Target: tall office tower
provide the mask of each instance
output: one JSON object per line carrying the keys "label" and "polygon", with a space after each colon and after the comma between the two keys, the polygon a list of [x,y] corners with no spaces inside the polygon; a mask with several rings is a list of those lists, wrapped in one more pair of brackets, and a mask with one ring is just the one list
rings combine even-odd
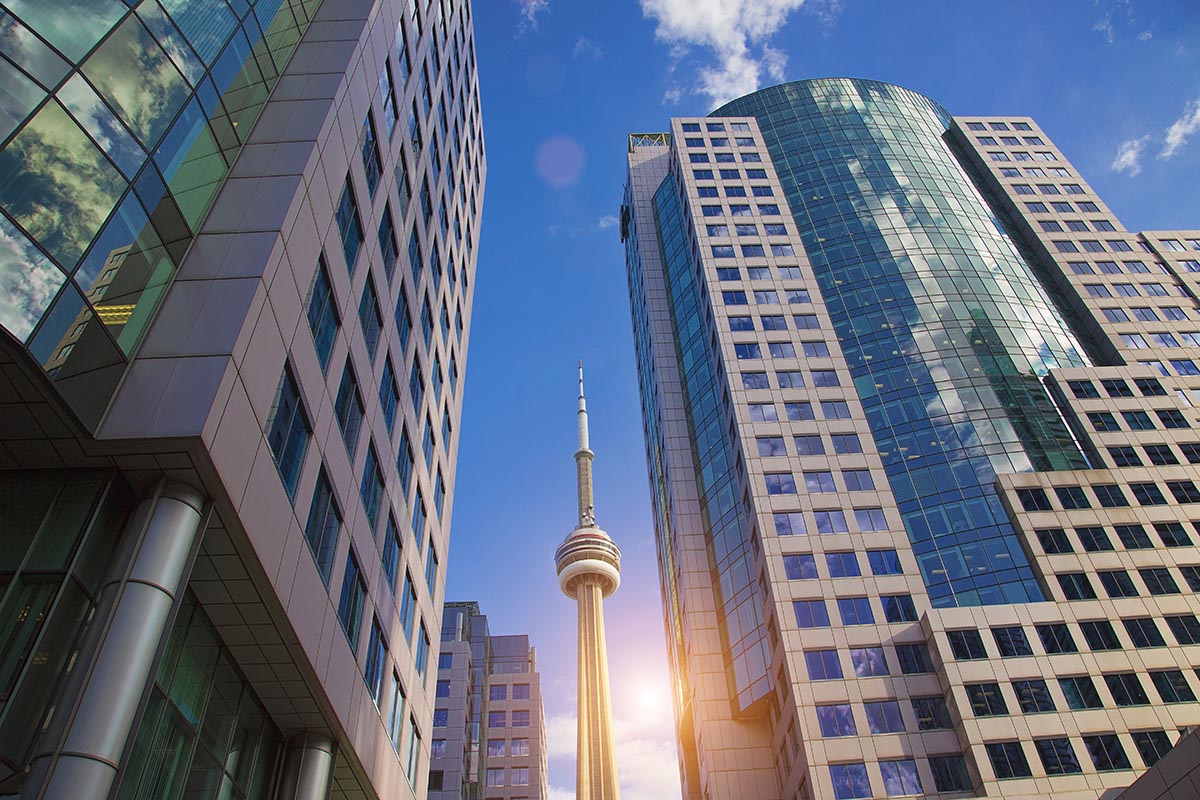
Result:
{"label": "tall office tower", "polygon": [[1200,405],[1200,232],[1127,232],[1031,118],[954,116],[916,92],[872,81],[837,79],[787,83],[733,101],[706,118],[672,120],[670,133],[632,135],[622,217],[685,796],[689,798],[858,798],[909,795],[1087,798],[1128,785],[1200,719],[1200,599],[1199,515]]}
{"label": "tall office tower", "polygon": [[0,7],[0,515],[0,795],[31,798],[424,797],[431,728],[436,654],[459,420],[485,169],[470,6],[466,0],[4,0]]}
{"label": "tall office tower", "polygon": [[575,456],[577,466],[578,524],[557,549],[555,559],[560,589],[578,604],[578,681],[576,791],[576,800],[617,800],[619,793],[613,736],[610,692],[602,601],[619,586],[620,550],[608,535],[595,524],[592,472],[593,452],[590,448],[582,363],[580,363],[577,426],[579,446]]}
{"label": "tall office tower", "polygon": [[527,636],[490,636],[486,616],[481,614],[477,602],[446,603],[436,692],[428,800],[477,800],[484,797],[507,800],[542,800],[548,797],[546,731],[535,649],[530,647]]}

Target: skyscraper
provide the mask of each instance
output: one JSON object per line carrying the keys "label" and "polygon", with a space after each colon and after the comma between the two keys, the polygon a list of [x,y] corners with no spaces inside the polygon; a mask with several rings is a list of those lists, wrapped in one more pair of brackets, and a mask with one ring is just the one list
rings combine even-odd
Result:
{"label": "skyscraper", "polygon": [[476,602],[447,603],[443,623],[430,762],[429,800],[545,800],[548,796],[546,730],[536,652],[525,635],[492,636]]}
{"label": "skyscraper", "polygon": [[577,795],[577,800],[617,800],[619,793],[613,736],[611,704],[603,610],[603,599],[615,592],[619,585],[620,549],[595,522],[592,473],[593,452],[589,446],[588,423],[581,362],[579,369],[579,392],[577,418],[578,448],[576,455],[579,524],[556,549],[555,560],[560,589],[577,603],[578,613]]}
{"label": "skyscraper", "polygon": [[470,5],[466,0],[166,0],[156,2],[4,0],[0,10],[0,404],[0,795],[29,797],[424,797],[430,735],[441,602],[485,168]]}
{"label": "skyscraper", "polygon": [[705,118],[674,119],[669,132],[631,135],[621,229],[626,255],[685,797],[692,798],[854,798],[952,793],[978,796],[1088,798],[1130,783],[1199,720],[1200,552],[1196,550],[1200,403],[1199,231],[1128,232],[1031,118],[956,116],[916,92],[873,81],[836,79],[788,83],[737,99]]}

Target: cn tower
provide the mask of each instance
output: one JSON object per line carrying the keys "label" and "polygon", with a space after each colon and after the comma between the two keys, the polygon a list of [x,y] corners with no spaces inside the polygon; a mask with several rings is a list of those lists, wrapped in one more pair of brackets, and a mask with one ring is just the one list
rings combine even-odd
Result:
{"label": "cn tower", "polygon": [[556,550],[555,561],[561,590],[578,603],[578,707],[576,800],[618,800],[619,794],[613,740],[611,706],[602,601],[619,586],[620,550],[608,535],[596,525],[594,515],[592,471],[593,451],[589,448],[587,415],[583,383],[583,370],[581,362],[579,368],[578,429],[578,449],[575,454],[578,491],[578,525]]}

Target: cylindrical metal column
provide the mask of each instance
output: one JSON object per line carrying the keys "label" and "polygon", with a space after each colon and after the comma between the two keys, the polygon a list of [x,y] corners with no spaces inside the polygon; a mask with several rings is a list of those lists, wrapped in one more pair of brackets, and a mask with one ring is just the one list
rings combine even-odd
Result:
{"label": "cylindrical metal column", "polygon": [[309,732],[296,737],[290,742],[284,765],[284,769],[278,796],[279,800],[327,800],[330,793],[334,759],[334,742],[324,735]]}
{"label": "cylindrical metal column", "polygon": [[134,514],[98,595],[97,610],[79,653],[77,666],[57,701],[55,715],[34,756],[22,794],[23,798],[71,798],[103,800],[109,793],[156,658],[176,596],[186,583],[189,558],[201,529],[205,500],[198,492],[182,484],[164,483],[154,495],[141,503]]}

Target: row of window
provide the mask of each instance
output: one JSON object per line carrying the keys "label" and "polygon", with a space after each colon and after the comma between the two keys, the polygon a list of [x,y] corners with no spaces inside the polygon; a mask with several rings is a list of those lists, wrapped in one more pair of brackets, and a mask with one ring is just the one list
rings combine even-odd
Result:
{"label": "row of window", "polygon": [[485,786],[490,787],[515,786],[528,786],[530,767],[520,767],[500,768],[486,767]]}
{"label": "row of window", "polygon": [[[758,317],[759,324],[762,330],[789,330],[788,316],[763,314]],[[731,331],[743,332],[756,330],[755,317],[751,316],[728,316],[728,323]],[[797,330],[812,330],[820,328],[820,324],[816,314],[793,314],[792,323]],[[795,297],[797,302],[812,302],[807,290],[788,290],[788,297]],[[808,300],[802,299],[809,296]],[[748,271],[756,268],[748,268]]]}
{"label": "row of window", "polygon": [[[736,168],[722,168],[717,171],[721,180],[740,180],[744,177],[750,180],[767,179],[767,173],[765,169],[759,168],[747,168],[743,171]],[[697,181],[708,181],[717,179],[712,169],[692,169],[692,176]]]}
{"label": "row of window", "polygon": [[[1069,625],[1064,622],[1034,625],[1045,655],[1078,653],[1079,649]],[[1085,642],[1091,650],[1098,652],[1124,649],[1111,619],[1081,621],[1077,623]],[[989,658],[986,646],[979,630],[970,628],[947,631],[951,652],[956,660],[981,660]],[[1003,626],[991,629],[998,653],[1003,659],[1034,655],[1032,648],[1022,626]],[[1135,648],[1159,647],[1166,645],[1156,622],[1150,617],[1122,618],[1122,625]],[[1167,615],[1164,620],[1180,645],[1200,644],[1200,621],[1192,614]]]}
{"label": "row of window", "polygon": [[[492,684],[489,688],[489,699],[492,701],[503,701],[509,699],[509,686],[506,684]],[[512,684],[511,700],[528,700],[530,697],[530,684]]]}
{"label": "row of window", "polygon": [[[1027,136],[1023,137],[1009,136],[1001,136],[999,139],[999,144],[1004,146],[1017,147],[1023,144],[1034,146],[1045,146],[1045,142],[1039,136]],[[979,144],[985,146],[998,146],[997,138],[992,136],[979,136],[975,138]]]}
{"label": "row of window", "polygon": [[[1008,178],[1031,177],[1039,178],[1050,177],[1071,177],[1072,174],[1069,169],[1062,167],[1039,167],[1020,168],[1002,167],[1000,171],[1001,176]],[[1094,203],[1088,202],[1087,206],[1094,206]],[[1027,161],[1031,159],[1015,159],[1018,160]],[[1078,205],[1083,206],[1083,201]],[[1043,213],[1048,213],[1043,209]]]}
{"label": "row of window", "polygon": [[[1146,567],[1137,570],[1149,594],[1155,596],[1178,594],[1182,591],[1168,567]],[[1087,574],[1082,572],[1057,573],[1055,576],[1066,599],[1071,601],[1097,599],[1097,595]],[[1122,570],[1101,571],[1096,574],[1111,597],[1123,597],[1138,596],[1138,591],[1127,574]],[[1180,567],[1189,583],[1197,579],[1198,575],[1196,567]]]}
{"label": "row of window", "polygon": [[[811,527],[805,516],[805,512],[797,511],[777,511],[772,514],[774,529],[778,536],[808,535],[811,530],[820,535],[844,533],[851,532],[845,509],[836,509],[812,509],[808,513],[813,521]],[[858,532],[866,533],[889,530],[882,508],[862,508],[852,510]]]}
{"label": "row of window", "polygon": [[[1084,550],[1088,552],[1114,551],[1113,541],[1103,526],[1081,526],[1073,530]],[[1044,552],[1051,555],[1075,552],[1070,540],[1062,528],[1035,529],[1035,535]],[[1157,537],[1166,548],[1190,546],[1194,543],[1181,522],[1164,522],[1151,525]],[[1149,549],[1156,547],[1142,524],[1114,525],[1120,543],[1128,550]],[[1200,531],[1200,526],[1193,521],[1192,526]]]}
{"label": "row of window", "polygon": [[[748,305],[751,296],[755,305],[779,305],[781,301],[780,292],[774,289],[755,289],[748,295],[746,291],[740,290],[725,290],[721,292],[723,304],[727,306],[735,306]],[[812,302],[810,293],[807,289],[799,288],[792,288],[783,290],[783,301],[787,304],[808,304]]]}
{"label": "row of window", "polygon": [[1104,242],[1097,240],[1053,240],[1054,248],[1060,253],[1073,253],[1086,252],[1090,253],[1117,252],[1133,252],[1133,247],[1127,242],[1123,240],[1111,240]]}
{"label": "row of window", "polygon": [[[1036,738],[1032,743],[1046,774],[1050,776],[1080,773],[1082,769],[1070,739],[1066,737]],[[1082,736],[1082,743],[1097,772],[1133,769],[1118,735],[1114,733],[1101,733]],[[1026,756],[1024,744],[1018,741],[989,743],[984,746],[997,779],[1025,778],[1033,776]],[[1134,732],[1130,735],[1145,765],[1149,767],[1156,763],[1172,746],[1166,733],[1162,730]]]}
{"label": "row of window", "polygon": [[[730,147],[730,137],[710,137],[707,141],[701,137],[685,137],[685,146],[688,148],[703,148],[707,146],[714,148],[726,148]],[[753,137],[734,137],[733,142],[735,147],[755,147],[756,143]]]}
{"label": "row of window", "polygon": [[515,727],[527,727],[530,725],[531,713],[529,710],[512,710],[511,712],[507,711],[488,711],[488,728]]}
{"label": "row of window", "polygon": [[[1144,335],[1140,333],[1124,334],[1118,335],[1123,345],[1132,349],[1200,347],[1200,332],[1178,332],[1178,340],[1175,333],[1167,332],[1151,332]],[[1157,319],[1154,309],[1150,308],[1132,308],[1135,318],[1141,321],[1149,321]]]}
{"label": "row of window", "polygon": [[[738,184],[724,184],[720,187],[703,185],[695,187],[699,198],[714,198],[720,196],[742,198],[750,196],[759,197],[770,197],[775,196],[772,187],[768,185],[752,185],[748,187]],[[747,188],[751,191],[747,195]],[[719,192],[719,187],[724,192]]]}
{"label": "row of window", "polygon": [[[828,437],[832,447],[832,453],[838,455],[864,453],[863,446],[857,433],[830,433]],[[805,434],[792,437],[797,456],[823,455],[827,452],[822,434]],[[755,439],[758,457],[788,456],[788,450],[783,436],[760,436]],[[807,492],[833,492],[838,490],[834,487],[832,472],[804,472],[804,479]],[[787,473],[774,473],[768,477],[769,494],[786,494],[795,493],[796,483],[793,476]],[[776,491],[770,491],[772,486],[776,487]]]}
{"label": "row of window", "polygon": [[[818,572],[817,561],[813,553],[794,553],[781,556],[787,580],[814,580],[821,577]],[[852,551],[825,552],[825,561],[829,578],[858,577],[862,575],[857,553]],[[896,549],[874,549],[866,552],[871,574],[878,576],[904,574]]]}
{"label": "row of window", "polygon": [[1030,124],[1022,121],[1006,122],[994,121],[986,124],[982,122],[971,121],[966,123],[967,129],[971,131],[983,131],[987,130],[998,131],[1008,131],[1012,130],[1028,132],[1033,130]]}
{"label": "row of window", "polygon": [[[770,255],[776,257],[795,256],[794,247],[790,244],[770,244],[766,246],[759,244],[744,244],[739,247],[742,258],[758,258],[766,256],[768,247]],[[733,245],[711,245],[712,257],[718,259],[733,258],[738,254]],[[737,278],[723,277],[719,280],[729,280]]]}
{"label": "row of window", "polygon": [[[1076,211],[1084,213],[1102,213],[1101,208],[1093,201],[1075,201],[1074,205],[1068,201],[1051,201],[1048,207],[1045,202],[1037,201],[1024,202],[1027,211],[1037,214],[1052,213],[1075,213]],[[1011,170],[1012,174],[1006,177],[1019,177],[1016,170]]]}
{"label": "row of window", "polygon": [[1015,194],[1025,196],[1040,194],[1048,196],[1075,195],[1087,194],[1086,190],[1079,184],[1070,183],[1062,184],[1036,184],[1036,190],[1035,185],[1020,183],[1010,185]]}
{"label": "row of window", "polygon": [[[842,626],[871,625],[877,623],[871,597],[862,596],[833,598]],[[831,620],[826,599],[793,600],[793,610],[797,626],[801,628],[822,628],[831,627]],[[882,647],[851,649],[850,654],[856,677],[889,674],[886,660]],[[917,622],[917,612],[911,595],[883,595],[878,598],[883,614],[884,621],[889,623]]]}
{"label": "row of window", "polygon": [[1163,274],[1170,274],[1165,265],[1160,262],[1154,262],[1154,269],[1141,260],[1128,260],[1119,262],[1108,260],[1098,260],[1094,262],[1078,261],[1068,261],[1068,267],[1072,273],[1078,275],[1107,274],[1152,274],[1156,272]]}
{"label": "row of window", "polygon": [[[1125,380],[1120,378],[1100,379],[1100,384],[1108,396],[1114,398],[1132,397],[1135,395]],[[1093,399],[1101,396],[1092,380],[1072,380],[1067,383],[1074,396],[1079,399]],[[1167,395],[1166,390],[1156,378],[1134,378],[1134,384],[1142,396],[1150,397]]]}
{"label": "row of window", "polygon": [[[723,217],[753,217],[754,213],[750,204],[734,204],[730,203],[727,208],[721,205],[706,204],[701,206],[702,216],[706,218]],[[758,216],[769,217],[781,217],[780,205],[776,204],[765,204],[759,203],[757,207]]]}
{"label": "row of window", "polygon": [[[964,684],[964,693],[975,717],[1009,716],[1009,706],[998,682]],[[1057,706],[1045,680],[1039,678],[1011,682],[1021,713],[1029,714],[1057,712]],[[1138,675],[1133,672],[1101,674],[1116,707],[1149,705],[1151,701]],[[1057,677],[1058,685],[1069,708],[1076,710],[1100,708],[1105,706],[1096,688],[1093,675]],[[1149,670],[1149,676],[1162,702],[1168,704],[1196,701],[1196,695],[1184,673],[1179,669]]]}
{"label": "row of window", "polygon": [[[740,237],[745,236],[787,236],[786,226],[782,223],[763,223],[761,229],[756,222],[731,225],[725,224],[716,224],[706,225],[706,234],[710,237],[729,237],[732,233]],[[798,268],[793,268],[797,270],[795,275],[786,275],[782,277],[800,277]]]}
{"label": "row of window", "polygon": [[[711,133],[723,133],[727,130],[738,133],[751,131],[749,123],[741,122],[732,122],[728,123],[728,129],[726,122],[704,122],[704,130]],[[682,123],[682,129],[684,133],[701,132],[701,127],[700,123]]]}
{"label": "row of window", "polygon": [[[927,792],[922,784],[915,760],[911,759],[878,761],[884,796],[891,797],[918,795]],[[866,764],[861,762],[829,765],[835,800],[855,800],[877,796],[872,788]],[[928,765],[933,778],[936,792],[960,792],[971,791],[973,787],[963,758],[960,753],[929,757]]]}
{"label": "row of window", "polygon": [[[1130,297],[1138,297],[1143,295],[1153,297],[1167,297],[1172,296],[1170,290],[1162,284],[1157,282],[1145,282],[1141,283],[1084,284],[1083,288],[1090,296],[1098,298],[1110,298],[1115,296]],[[1185,287],[1175,284],[1176,293],[1181,296],[1188,296]]]}
{"label": "row of window", "polygon": [[[822,400],[815,405],[809,401],[785,402],[783,405],[787,421],[807,421],[816,419],[815,408],[819,408],[822,418],[828,420],[843,420],[851,418],[851,410],[848,402],[844,400]],[[755,422],[779,422],[778,409],[775,403],[753,403],[748,406],[750,419]]]}
{"label": "row of window", "polygon": [[1086,220],[1076,219],[1068,219],[1061,223],[1055,220],[1043,220],[1038,223],[1043,232],[1054,233],[1067,231],[1076,232],[1117,232],[1115,226],[1109,221],[1105,219],[1091,220],[1091,227]]}
{"label": "row of window", "polygon": [[[808,370],[809,382],[805,380],[804,372],[798,370],[784,371],[779,371],[775,373],[777,384],[780,389],[803,389],[810,385],[815,388],[828,388],[840,386],[840,378],[835,370],[829,370]],[[742,372],[741,376],[743,390],[771,389],[771,383],[767,372]],[[801,452],[801,454],[820,454],[824,449],[820,449],[813,452]],[[806,443],[803,447],[816,447],[810,443]],[[803,446],[798,444],[798,450]]]}
{"label": "row of window", "polygon": [[[1119,484],[1093,484],[1088,487],[1095,496],[1101,508],[1130,507],[1129,499]],[[1084,486],[1055,486],[1055,495],[1064,510],[1093,508]],[[1167,505],[1168,501],[1155,481],[1128,483],[1131,493],[1141,506]],[[1017,489],[1017,496],[1026,512],[1053,511],[1053,506],[1044,489],[1037,487]],[[1190,480],[1165,481],[1168,490],[1176,502],[1182,504],[1200,503],[1200,489]]]}
{"label": "row of window", "polygon": [[718,151],[713,153],[711,159],[709,153],[688,153],[688,159],[690,164],[727,163],[735,163],[739,160],[743,163],[762,163],[761,155],[752,151],[742,151],[738,153],[727,151]]}
{"label": "row of window", "polygon": [[1058,160],[1056,155],[1050,151],[1013,151],[1009,152],[1003,151],[988,151],[988,155],[991,160],[997,162],[1008,162],[1012,161],[1023,162],[1034,161],[1053,162]]}

